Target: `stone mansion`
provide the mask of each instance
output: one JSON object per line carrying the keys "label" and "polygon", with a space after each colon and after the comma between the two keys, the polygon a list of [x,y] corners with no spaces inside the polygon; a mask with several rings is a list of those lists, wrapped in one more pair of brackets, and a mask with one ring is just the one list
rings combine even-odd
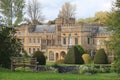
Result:
{"label": "stone mansion", "polygon": [[17,32],[16,34],[18,38],[20,38],[24,46],[24,48],[27,52],[30,55],[34,54],[32,53],[38,50],[44,51],[48,61],[53,62],[58,61],[56,60],[64,59],[65,55],[66,55],[69,48],[74,45],[80,45],[85,49],[90,51],[91,53],[91,55],[97,50],[101,48],[104,48],[106,51],[105,41],[109,40],[109,37],[111,34],[112,33],[107,31],[107,27],[98,25],[94,25],[78,24],[75,23],[75,19],[71,18],[68,20],[67,20],[63,18],[58,18],[55,20],[55,24],[53,25],[47,24],[49,25],[37,25],[31,26],[33,25],[27,25],[19,27],[17,27]]}

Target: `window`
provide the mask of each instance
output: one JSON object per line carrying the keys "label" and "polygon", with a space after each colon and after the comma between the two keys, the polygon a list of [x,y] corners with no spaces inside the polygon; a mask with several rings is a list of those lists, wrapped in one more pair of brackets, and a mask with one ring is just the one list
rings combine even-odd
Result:
{"label": "window", "polygon": [[95,44],[95,40],[93,38],[93,44]]}
{"label": "window", "polygon": [[55,53],[51,52],[49,54],[49,59],[50,61],[54,61],[54,54]]}
{"label": "window", "polygon": [[29,48],[29,54],[31,54],[31,48]]}
{"label": "window", "polygon": [[62,35],[65,36],[65,34]]}
{"label": "window", "polygon": [[29,43],[31,43],[31,38],[29,38]]}
{"label": "window", "polygon": [[51,45],[51,40],[47,40],[47,45]]}
{"label": "window", "polygon": [[69,34],[68,39],[68,45],[72,45],[72,38],[71,34]]}
{"label": "window", "polygon": [[63,38],[63,44],[66,44],[66,38]]}
{"label": "window", "polygon": [[33,41],[34,44],[36,42],[34,38]]}
{"label": "window", "polygon": [[37,50],[38,51],[40,51],[38,47]]}
{"label": "window", "polygon": [[77,36],[77,33],[75,33],[75,36]]}
{"label": "window", "polygon": [[75,38],[75,44],[78,44],[78,38]]}
{"label": "window", "polygon": [[88,38],[88,44],[90,44],[90,38]]}
{"label": "window", "polygon": [[61,31],[61,26],[58,26],[58,31]]}
{"label": "window", "polygon": [[40,43],[40,39],[38,37],[38,43]]}
{"label": "window", "polygon": [[35,52],[35,48],[33,48],[33,54]]}

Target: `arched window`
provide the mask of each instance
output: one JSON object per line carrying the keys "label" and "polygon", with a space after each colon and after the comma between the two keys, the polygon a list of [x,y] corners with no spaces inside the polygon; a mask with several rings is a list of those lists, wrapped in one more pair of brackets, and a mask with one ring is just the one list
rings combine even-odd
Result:
{"label": "arched window", "polygon": [[54,61],[54,53],[51,51],[49,54],[49,59],[50,61]]}

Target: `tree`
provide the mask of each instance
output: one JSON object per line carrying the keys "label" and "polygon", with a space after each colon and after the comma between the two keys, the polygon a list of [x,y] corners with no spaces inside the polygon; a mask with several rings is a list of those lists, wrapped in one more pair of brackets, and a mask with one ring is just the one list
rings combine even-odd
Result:
{"label": "tree", "polygon": [[19,24],[22,20],[23,15],[24,1],[25,0],[0,0],[0,5],[1,3],[0,7],[0,11],[3,16],[2,16],[4,20],[4,23],[8,25],[9,26],[15,26]]}
{"label": "tree", "polygon": [[98,11],[100,12],[96,12],[94,18],[95,24],[100,24],[105,25],[106,23],[106,21],[108,17],[107,14],[108,16],[108,12]]}
{"label": "tree", "polygon": [[115,58],[115,62],[116,68],[114,68],[118,71],[119,71],[118,73],[120,73],[120,69],[119,65],[120,67],[120,0],[116,0],[116,1],[113,6],[112,10],[109,14],[108,16],[107,25],[109,29],[109,30],[113,32],[111,38],[110,36],[109,47],[110,49],[113,54],[114,54]]}
{"label": "tree", "polygon": [[27,16],[25,19],[27,22],[34,25],[35,24],[42,24],[40,23],[44,20],[44,16],[42,14],[42,9],[41,4],[37,1],[39,0],[30,0],[32,1],[28,1],[30,2],[28,3],[26,12]]}
{"label": "tree", "polygon": [[100,12],[96,12],[94,16],[95,17],[91,17],[83,19],[82,18],[77,21],[77,23],[84,24],[92,24],[105,25],[108,17],[107,14],[108,16],[108,12],[98,11]]}
{"label": "tree", "polygon": [[11,57],[20,56],[20,52],[21,52],[22,45],[20,41],[20,39],[18,39],[15,35],[16,30],[14,28],[6,27],[1,27],[0,32],[0,64],[1,66],[6,68],[10,68],[11,60],[10,59]]}
{"label": "tree", "polygon": [[37,52],[33,53],[33,57],[32,55],[33,58],[37,58],[38,65],[45,65],[46,63],[46,57],[45,57],[43,52],[39,51],[35,51]]}
{"label": "tree", "polygon": [[106,54],[104,50],[105,49],[99,49],[95,55],[94,58],[94,63],[97,64],[107,64],[108,63],[108,59]]}
{"label": "tree", "polygon": [[80,50],[77,50],[79,49],[75,46],[71,47],[73,48],[70,48],[66,56],[65,57],[64,63],[65,62],[67,64],[83,64],[84,62],[82,58],[82,53],[81,55]]}
{"label": "tree", "polygon": [[69,19],[70,18],[74,18],[75,17],[76,7],[76,6],[71,4],[70,2],[66,2],[62,7],[62,8],[59,12],[59,13],[58,17],[61,18]]}

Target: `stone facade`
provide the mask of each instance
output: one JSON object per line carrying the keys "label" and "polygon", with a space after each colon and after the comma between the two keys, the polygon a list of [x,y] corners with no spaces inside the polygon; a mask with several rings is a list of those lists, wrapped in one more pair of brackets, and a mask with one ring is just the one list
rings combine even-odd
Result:
{"label": "stone facade", "polygon": [[66,20],[61,18],[57,18],[55,22],[57,24],[53,25],[38,25],[32,26],[28,25],[19,27],[16,29],[18,30],[16,34],[18,38],[20,38],[24,46],[24,48],[30,56],[33,52],[39,50],[44,51],[48,59],[47,60],[51,62],[54,62],[61,59],[64,59],[65,55],[66,55],[69,48],[74,45],[81,45],[86,49],[91,51],[91,56],[95,50],[102,48],[106,49],[105,42],[107,40],[109,40],[109,36],[111,35],[111,32],[106,31],[106,27],[105,26],[95,25],[83,25],[75,24],[75,19],[70,18],[72,19]]}

